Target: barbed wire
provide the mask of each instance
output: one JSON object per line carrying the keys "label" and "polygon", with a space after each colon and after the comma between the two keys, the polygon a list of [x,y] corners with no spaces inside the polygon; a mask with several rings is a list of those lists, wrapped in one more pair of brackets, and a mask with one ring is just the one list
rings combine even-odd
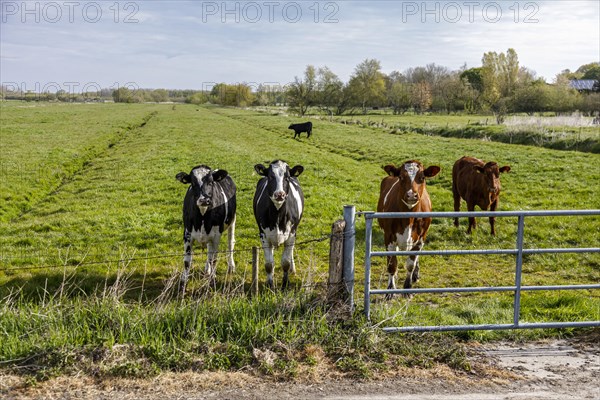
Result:
{"label": "barbed wire", "polygon": [[[187,254],[179,253],[164,253],[159,255],[145,256],[135,256],[116,259],[109,259],[98,261],[91,261],[87,262],[83,261],[77,263],[69,264],[69,261],[74,259],[67,256],[65,262],[60,264],[29,266],[4,268],[0,268],[0,271],[7,272],[12,271],[50,269],[65,268],[75,268],[92,265],[113,264],[119,264],[130,263],[136,261],[144,261],[154,259],[174,258],[179,257],[183,258]],[[344,233],[340,234],[329,234],[295,243],[293,246],[297,248],[302,248],[309,244],[314,243],[322,242],[333,237],[344,238],[355,235],[355,233]],[[263,249],[268,248],[261,246],[254,246],[249,248],[235,249],[231,251],[227,250],[220,250],[215,252],[215,254],[246,253],[252,252],[254,248]],[[20,256],[0,256],[0,260],[5,259],[24,259],[28,257]],[[191,255],[197,256],[201,255],[205,256],[209,253],[205,248],[199,252],[195,252]],[[287,244],[279,247],[289,247]],[[88,254],[84,252],[84,258]],[[49,257],[61,257],[57,255]]]}

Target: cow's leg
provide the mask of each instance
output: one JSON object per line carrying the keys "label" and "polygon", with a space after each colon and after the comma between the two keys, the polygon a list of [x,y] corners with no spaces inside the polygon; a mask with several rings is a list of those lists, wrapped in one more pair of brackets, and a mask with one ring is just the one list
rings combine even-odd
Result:
{"label": "cow's leg", "polygon": [[[397,256],[388,256],[387,259],[388,284],[387,290],[396,289],[395,280],[397,269]],[[389,243],[386,247],[387,251],[397,251],[397,246],[393,243]],[[393,296],[392,294],[388,294],[384,297],[389,301]]]}
{"label": "cow's leg", "polygon": [[228,273],[231,274],[235,272],[234,252],[235,238],[235,225],[236,221],[235,216],[228,230],[228,253],[227,257],[228,269]]}
{"label": "cow's leg", "polygon": [[[454,209],[455,213],[460,211],[460,206],[461,198],[457,188],[456,187],[454,183],[453,183],[452,187],[454,203]],[[454,226],[457,227],[459,226],[459,222],[458,218],[454,218]]]}
{"label": "cow's leg", "polygon": [[[472,233],[472,229],[475,229],[476,227],[476,220],[474,217],[470,217],[468,218],[469,222],[469,226],[467,231],[468,235]],[[469,212],[475,211],[475,204],[473,204],[467,203],[467,208]]]}
{"label": "cow's leg", "polygon": [[274,265],[274,248],[265,238],[261,237],[261,242],[263,249],[265,261],[265,269],[267,277],[266,283],[269,288],[274,289],[273,277]]}
{"label": "cow's leg", "polygon": [[[495,217],[489,217],[489,219],[491,230],[491,235],[495,236],[496,235],[495,226]],[[498,202],[497,198],[495,201],[491,203],[490,207],[490,211],[496,211],[498,203]]]}
{"label": "cow's leg", "polygon": [[180,283],[180,292],[183,294],[185,291],[186,286],[189,275],[190,270],[192,261],[192,240],[190,232],[186,229],[184,232],[184,269],[181,276]]}
{"label": "cow's leg", "polygon": [[284,249],[282,255],[282,262],[281,262],[283,273],[282,289],[287,289],[289,282],[289,273],[295,273],[295,268],[293,256],[293,253],[295,241],[295,235],[291,235],[284,243]]}
{"label": "cow's leg", "polygon": [[[405,280],[404,287],[405,289],[409,289],[412,287],[412,283],[416,283],[419,278],[419,255],[412,255],[407,258],[405,267],[407,271],[407,275]],[[411,251],[420,251],[422,248],[424,243],[422,239],[420,239],[411,247]]]}
{"label": "cow's leg", "polygon": [[221,234],[217,234],[212,237],[208,240],[207,247],[207,261],[205,267],[205,272],[209,279],[211,285],[215,284],[216,267],[217,261],[220,238]]}

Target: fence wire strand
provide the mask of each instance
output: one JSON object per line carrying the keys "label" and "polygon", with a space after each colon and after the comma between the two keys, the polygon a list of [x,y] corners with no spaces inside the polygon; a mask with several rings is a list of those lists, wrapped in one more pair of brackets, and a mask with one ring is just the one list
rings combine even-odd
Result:
{"label": "fence wire strand", "polygon": [[[136,256],[114,259],[108,259],[96,261],[83,261],[71,264],[68,262],[74,258],[67,258],[64,263],[60,264],[45,265],[14,267],[4,268],[0,267],[0,271],[6,272],[11,271],[51,269],[66,268],[76,268],[93,265],[114,264],[119,264],[156,259],[183,258],[186,253],[165,253],[157,255],[147,256]],[[310,244],[322,242],[335,237],[345,237],[348,235],[330,234],[317,237],[294,243],[293,247],[302,248]],[[214,252],[218,255],[234,253],[232,254],[251,253],[254,247],[265,250],[266,246],[254,246],[249,248],[235,249],[231,251],[227,250],[221,250]],[[14,260],[27,259],[27,256],[7,256],[1,255],[0,260],[10,259]],[[205,249],[191,253],[194,256],[206,256],[209,252]],[[85,258],[88,253],[84,252],[82,256]],[[60,257],[60,255],[50,256],[46,258],[55,257]],[[289,247],[287,244],[279,247]],[[37,255],[38,259],[44,257]]]}

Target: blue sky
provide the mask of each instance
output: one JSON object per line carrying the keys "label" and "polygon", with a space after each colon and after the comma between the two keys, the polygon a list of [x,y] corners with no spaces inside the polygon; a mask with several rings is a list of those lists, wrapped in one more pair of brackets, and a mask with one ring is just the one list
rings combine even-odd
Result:
{"label": "blue sky", "polygon": [[385,73],[433,63],[455,69],[480,66],[483,53],[489,51],[503,52],[512,47],[517,51],[521,66],[526,66],[548,81],[565,68],[574,70],[583,64],[600,60],[600,2],[579,0],[551,1],[269,1],[245,2],[148,0],[126,1],[117,0],[103,1],[60,0],[54,1],[18,1],[0,0],[0,76],[2,84],[33,90],[56,87],[75,92],[80,88],[109,87],[128,85],[143,88],[199,89],[209,87],[215,82],[279,83],[283,85],[302,75],[306,65],[327,66],[346,82],[359,62],[367,58],[379,59]]}

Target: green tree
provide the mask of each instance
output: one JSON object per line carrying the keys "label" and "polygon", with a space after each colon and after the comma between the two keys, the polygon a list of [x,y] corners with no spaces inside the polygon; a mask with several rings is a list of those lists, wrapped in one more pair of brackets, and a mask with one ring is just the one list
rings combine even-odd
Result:
{"label": "green tree", "polygon": [[120,88],[113,91],[112,96],[115,103],[130,103],[134,102],[133,93],[129,88],[125,87],[120,87]]}
{"label": "green tree", "polygon": [[254,99],[251,88],[246,84],[231,84],[219,83],[212,88],[210,93],[209,98],[212,103],[218,104],[226,106],[245,107],[253,103]]}
{"label": "green tree", "polygon": [[190,103],[193,104],[198,105],[206,103],[208,99],[205,93],[199,91],[186,97],[186,103]]}
{"label": "green tree", "polygon": [[600,80],[600,64],[591,67],[583,74],[582,79]]}
{"label": "green tree", "polygon": [[423,113],[430,109],[432,102],[431,90],[429,85],[426,81],[422,81],[418,83],[413,85],[411,95],[412,103],[414,108],[417,113]]}
{"label": "green tree", "polygon": [[319,106],[319,108],[326,112],[330,115],[339,111],[341,106],[344,102],[344,84],[335,73],[332,72],[327,66],[318,68],[317,73],[317,90],[315,94],[315,104]]}
{"label": "green tree", "polygon": [[546,111],[550,109],[552,101],[552,95],[550,87],[543,81],[541,80],[533,83],[527,86],[522,87],[516,90],[511,100],[511,105],[514,112],[525,112],[530,115],[532,115],[536,112]]}
{"label": "green tree", "polygon": [[517,87],[517,81],[519,74],[519,65],[517,53],[514,49],[509,48],[506,53],[489,52],[484,54],[482,61],[482,70],[483,92],[481,97],[483,105],[492,111],[496,117],[497,123],[502,123],[508,110],[510,99]]}
{"label": "green tree", "polygon": [[304,117],[310,106],[314,105],[315,97],[315,92],[317,83],[316,78],[316,71],[314,66],[308,65],[305,71],[303,80],[296,76],[294,82],[287,88],[286,93],[291,112],[295,112]]}
{"label": "green tree", "polygon": [[402,114],[408,110],[412,106],[411,91],[411,84],[407,82],[406,77],[397,71],[393,71],[386,79],[386,91],[387,103],[392,109],[394,114]]}
{"label": "green tree", "polygon": [[152,100],[153,101],[158,103],[159,102],[165,102],[169,100],[169,98],[167,90],[163,89],[156,89],[151,92],[150,96]]}
{"label": "green tree", "polygon": [[592,63],[585,64],[579,67],[575,73],[576,77],[575,79],[587,79],[600,80],[600,62],[590,62]]}
{"label": "green tree", "polygon": [[374,59],[367,59],[356,66],[353,74],[350,79],[349,84],[351,88],[351,92],[362,109],[365,115],[367,111],[367,107],[379,106],[385,103],[385,84],[384,75],[381,71],[381,66],[379,61]]}
{"label": "green tree", "polygon": [[438,92],[437,97],[443,106],[444,109],[448,114],[457,110],[465,109],[465,105],[469,98],[469,93],[464,81],[460,78],[460,74],[458,72],[448,76],[438,84]]}

